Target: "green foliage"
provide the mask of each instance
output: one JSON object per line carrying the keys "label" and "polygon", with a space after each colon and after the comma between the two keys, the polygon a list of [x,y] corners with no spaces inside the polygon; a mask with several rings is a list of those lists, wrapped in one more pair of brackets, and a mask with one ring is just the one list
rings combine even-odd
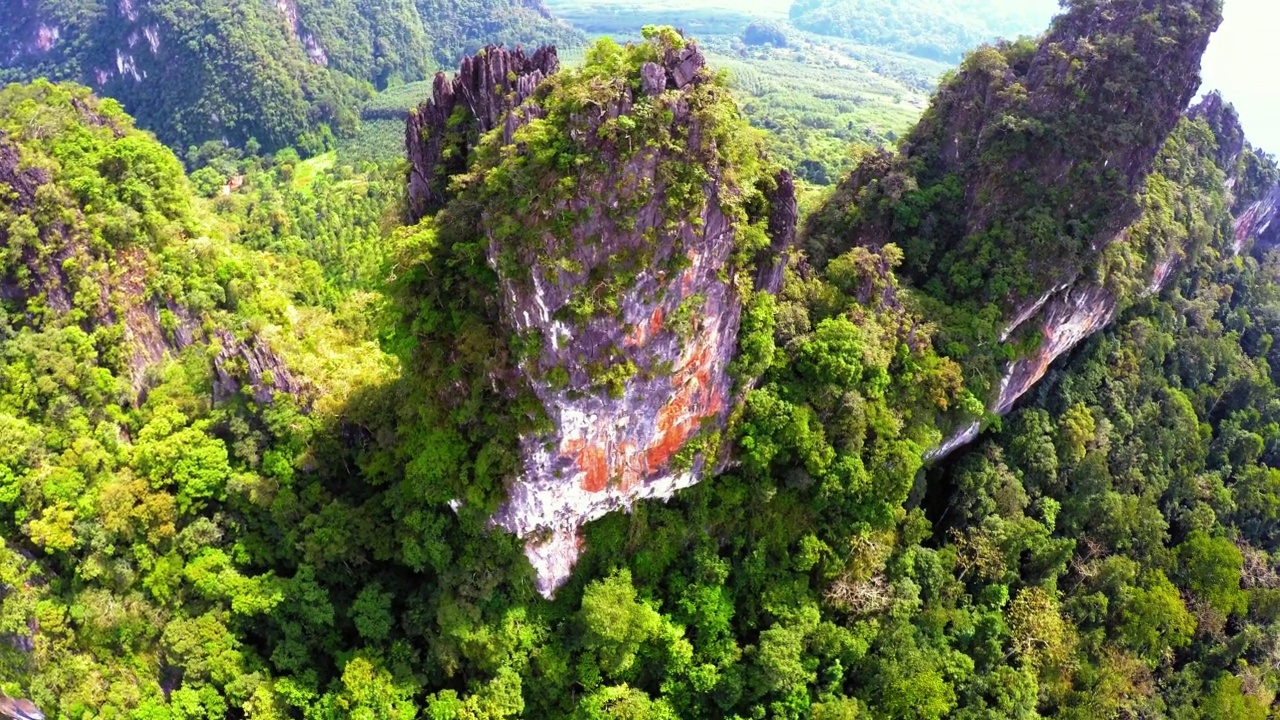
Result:
{"label": "green foliage", "polygon": [[1195,530],[1177,549],[1179,564],[1179,575],[1190,591],[1224,617],[1234,613],[1243,613],[1247,608],[1247,598],[1240,588],[1241,569],[1243,561],[1240,551],[1227,538],[1211,538],[1201,530]]}
{"label": "green foliage", "polygon": [[[274,633],[266,619],[300,617],[314,629],[334,623],[328,592],[295,562],[283,577],[275,573],[281,538],[270,531],[271,517],[301,503],[291,486],[312,431],[344,397],[333,364],[373,380],[386,372],[387,360],[375,351],[358,362],[350,349],[361,344],[322,309],[291,304],[300,279],[276,258],[233,244],[227,224],[192,196],[177,159],[155,140],[135,130],[114,101],[97,101],[85,89],[39,83],[0,90],[0,148],[34,173],[37,186],[6,195],[0,210],[5,298],[0,307],[0,534],[8,540],[0,554],[0,611],[7,636],[22,638],[0,650],[6,681],[11,677],[51,715],[134,713],[139,717],[223,718],[231,707],[260,708],[249,715],[267,717],[274,704],[262,657],[246,631]],[[290,369],[334,394],[305,416],[283,395],[263,408],[236,394],[213,403],[216,382],[246,383],[245,370],[225,363],[220,381],[202,323],[278,339],[273,350],[298,361]],[[273,656],[285,667],[300,667],[298,639],[302,625],[291,625]],[[377,637],[376,602],[364,601],[359,630]],[[330,347],[329,368],[297,339],[302,334]],[[166,702],[160,683],[171,672],[184,678]],[[40,239],[38,247],[12,242],[14,229]],[[295,612],[302,592],[308,593],[306,613]],[[249,266],[257,269],[257,283],[245,281]]]}
{"label": "green foliage", "polygon": [[1171,651],[1183,648],[1190,644],[1196,625],[1194,617],[1187,611],[1177,589],[1160,570],[1153,570],[1145,577],[1143,586],[1133,586],[1121,609],[1121,622],[1118,632],[1126,646],[1153,666],[1158,666]]}
{"label": "green foliage", "polygon": [[[945,718],[1268,718],[1280,685],[1275,662],[1280,561],[1280,406],[1275,403],[1280,331],[1280,253],[1234,256],[1223,176],[1208,127],[1187,121],[1170,138],[1137,202],[1143,211],[1126,244],[1102,255],[1095,278],[1123,298],[1117,321],[1052,370],[1041,390],[969,452],[927,468],[922,453],[984,412],[954,357],[1003,359],[1012,348],[976,350],[999,329],[1000,317],[899,282],[897,271],[917,278],[910,248],[965,188],[956,177],[903,188],[909,199],[892,207],[900,229],[875,248],[832,245],[788,270],[780,295],[747,294],[735,372],[746,399],[723,436],[703,440],[728,455],[728,470],[663,502],[640,501],[585,528],[582,561],[553,602],[539,598],[519,541],[488,526],[519,464],[518,441],[546,419],[510,373],[532,341],[496,333],[498,284],[478,228],[529,219],[521,191],[594,156],[565,141],[561,122],[626,81],[668,33],[648,49],[602,44],[552,88],[549,116],[524,135],[531,169],[489,147],[460,202],[418,226],[389,230],[398,214],[394,174],[328,154],[304,162],[295,150],[264,158],[198,145],[185,158],[206,173],[186,181],[174,155],[133,128],[118,106],[75,88],[38,83],[0,91],[0,149],[43,178],[33,192],[8,177],[0,215],[0,691],[34,699],[49,717],[397,719]],[[721,85],[714,85],[715,156],[748,188],[767,170]],[[213,359],[230,344],[218,331],[278,355],[304,390],[256,402],[243,366]],[[667,168],[673,217],[707,203],[701,166]],[[1171,257],[1180,269],[1166,290],[1147,296],[1142,278]],[[608,126],[613,140],[669,140],[638,122]],[[824,209],[813,226],[833,234],[853,219]],[[738,222],[751,219],[748,198],[718,198]],[[1254,155],[1256,178],[1274,178],[1273,168]],[[224,196],[220,188],[235,175],[245,184]],[[609,291],[586,296],[607,308]]]}
{"label": "green foliage", "polygon": [[1038,32],[1057,9],[1057,3],[1051,0],[799,0],[791,5],[790,18],[796,26],[816,33],[840,36],[860,42],[937,60],[954,61],[974,47],[1002,36],[1010,37]]}
{"label": "green foliage", "polygon": [[[1218,172],[1205,165],[1215,146],[1206,127],[1186,122],[1170,140],[1145,197],[1146,213],[1134,237],[1158,239],[1147,248],[1176,247],[1187,271],[1160,295],[1138,302],[1047,379],[1047,388],[1029,407],[1014,414],[997,437],[946,467],[930,487],[955,489],[944,520],[977,596],[1003,590],[1015,560],[1019,582],[1046,581],[1057,588],[1059,615],[1075,639],[1070,662],[1038,667],[1042,706],[1066,717],[1098,717],[1145,707],[1165,707],[1172,717],[1262,717],[1273,702],[1275,679],[1245,638],[1270,634],[1271,615],[1253,605],[1273,566],[1276,536],[1256,501],[1273,493],[1267,479],[1275,435],[1269,428],[1274,387],[1270,344],[1257,342],[1271,332],[1277,257],[1227,259],[1233,236],[1222,229],[1225,207]],[[1017,536],[1036,523],[1037,507],[1051,538],[1071,538],[1069,560],[1052,561]],[[1019,613],[1011,602],[1007,623],[1016,638],[1025,619],[1052,617],[1048,611]]]}
{"label": "green foliage", "polygon": [[0,31],[0,47],[6,48],[0,81],[25,81],[39,77],[93,84],[102,93],[118,99],[140,123],[174,148],[214,139],[243,147],[252,140],[269,150],[296,145],[313,155],[332,146],[334,137],[355,134],[360,124],[358,107],[374,90],[423,79],[438,67],[452,67],[462,55],[490,42],[526,43],[580,42],[577,32],[540,12],[540,4],[502,0],[304,0],[275,3],[264,0],[221,0],[197,3],[175,0],[122,5],[104,0],[78,2],[54,0],[24,6]]}
{"label": "green foliage", "polygon": [[632,675],[637,654],[643,645],[657,636],[661,628],[663,618],[650,607],[637,601],[630,572],[625,570],[604,580],[593,583],[584,590],[579,618],[583,628],[582,646],[595,656],[598,672],[610,679],[621,679]]}

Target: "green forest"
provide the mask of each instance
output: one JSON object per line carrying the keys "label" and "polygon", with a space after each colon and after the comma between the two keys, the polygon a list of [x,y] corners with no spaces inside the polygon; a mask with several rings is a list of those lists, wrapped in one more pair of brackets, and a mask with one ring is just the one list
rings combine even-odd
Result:
{"label": "green forest", "polygon": [[953,62],[978,45],[1001,37],[1010,38],[1039,32],[1059,7],[1056,0],[797,0],[791,5],[790,18],[796,27],[816,33],[846,38],[930,59]]}
{"label": "green forest", "polygon": [[358,131],[361,104],[377,90],[423,79],[488,43],[582,43],[579,32],[551,18],[537,0],[313,0],[107,1],[40,0],[15,6],[15,15],[0,28],[0,83],[41,78],[82,83],[122,102],[129,113],[171,147],[182,149],[211,140],[260,151],[295,147],[307,155],[325,151],[339,138]]}
{"label": "green forest", "polygon": [[[942,720],[1038,719],[1268,720],[1280,703],[1280,237],[1242,234],[1280,188],[1276,159],[1246,141],[1232,106],[1216,95],[1187,113],[1204,42],[1222,18],[1220,0],[1068,0],[1046,35],[976,47],[993,35],[1040,30],[1050,11],[1012,2],[980,14],[968,2],[796,2],[786,48],[745,42],[746,16],[708,34],[705,67],[687,75],[699,45],[672,28],[633,29],[578,50],[585,32],[552,19],[537,2],[298,3],[299,21],[328,58],[319,65],[270,3],[139,4],[140,22],[161,24],[161,47],[206,68],[198,78],[153,66],[155,84],[95,85],[92,74],[127,25],[122,4],[45,2],[62,29],[52,51],[4,70],[0,101],[0,715],[21,698],[49,719],[194,720],[503,720]],[[494,526],[544,432],[563,419],[546,394],[611,407],[678,370],[635,366],[630,335],[606,356],[545,364],[567,339],[516,329],[507,298],[523,292],[549,303],[548,325],[573,336],[597,332],[606,318],[681,347],[710,332],[711,313],[738,313],[722,424],[700,426],[669,463],[703,477],[665,499],[637,499],[584,525],[572,574],[546,598],[525,539]],[[416,152],[438,138],[406,135],[403,118],[429,115],[427,73],[501,55],[488,41],[563,40],[562,67],[515,102],[526,72],[513,66],[443,117],[444,208],[417,221],[408,212]],[[1035,357],[1055,331],[1050,310],[1060,288],[1093,292],[1111,302],[1106,316],[1005,414],[992,403],[1011,367]],[[624,299],[647,282],[678,311],[633,322]],[[734,237],[715,278],[694,278],[701,238]],[[665,296],[693,282],[724,285],[734,301]],[[40,20],[0,29],[0,51],[39,35]],[[972,423],[982,434],[948,456],[933,451]],[[970,52],[935,84],[917,74]],[[632,232],[647,244],[613,252],[610,236]],[[475,108],[506,101],[487,133]],[[784,187],[797,178],[798,216],[787,217]],[[777,292],[761,279],[777,257]],[[777,253],[790,219],[795,243]]]}

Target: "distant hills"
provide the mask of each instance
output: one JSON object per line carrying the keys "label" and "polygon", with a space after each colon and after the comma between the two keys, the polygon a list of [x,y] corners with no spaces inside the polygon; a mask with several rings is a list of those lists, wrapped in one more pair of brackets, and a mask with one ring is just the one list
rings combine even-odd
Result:
{"label": "distant hills", "polygon": [[815,33],[845,38],[935,60],[955,62],[974,47],[1000,36],[1006,37],[1038,33],[1058,7],[1058,0],[797,0],[791,7],[790,18],[797,27]]}
{"label": "distant hills", "polygon": [[243,146],[252,140],[265,150],[294,145],[306,150],[323,149],[330,134],[351,132],[358,123],[359,104],[375,90],[422,78],[488,42],[566,42],[577,38],[576,30],[554,20],[539,0],[183,0],[38,0],[30,3],[9,3],[9,16],[0,27],[0,81],[22,81],[39,77],[80,82],[122,102],[140,125],[155,132],[167,144],[181,149],[210,139]]}

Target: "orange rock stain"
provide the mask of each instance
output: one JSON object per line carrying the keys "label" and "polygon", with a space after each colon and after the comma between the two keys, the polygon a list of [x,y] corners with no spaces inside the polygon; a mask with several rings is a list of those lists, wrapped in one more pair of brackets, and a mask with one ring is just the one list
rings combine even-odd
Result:
{"label": "orange rock stain", "polygon": [[632,348],[644,346],[648,341],[659,333],[663,327],[664,313],[663,309],[660,305],[654,311],[648,321],[636,324],[627,335],[625,342],[626,346]]}
{"label": "orange rock stain", "polygon": [[686,298],[690,296],[694,287],[695,275],[693,268],[688,268],[683,273],[681,279],[681,297]]}
{"label": "orange rock stain", "polygon": [[608,459],[606,449],[597,443],[591,442],[584,438],[576,438],[568,440],[563,449],[563,454],[574,457],[579,470],[584,473],[581,485],[582,489],[589,492],[599,492],[604,490],[607,486],[610,475]]}
{"label": "orange rock stain", "polygon": [[649,328],[649,336],[651,337],[660,332],[663,326],[664,316],[664,311],[662,307],[658,305],[655,309],[650,319]]}
{"label": "orange rock stain", "polygon": [[715,356],[711,344],[703,344],[698,346],[672,378],[676,393],[672,400],[659,411],[657,420],[658,438],[645,451],[646,465],[651,473],[660,471],[668,467],[675,454],[698,432],[704,419],[717,416],[723,408],[723,397],[712,385]]}
{"label": "orange rock stain", "polygon": [[[584,436],[566,439],[561,448],[563,455],[572,459],[582,474],[580,484],[582,490],[592,493],[603,492],[614,479],[625,493],[640,484],[648,477],[666,471],[677,453],[698,433],[705,419],[717,417],[725,408],[723,392],[715,384],[715,339],[705,337],[682,357],[682,361],[672,374],[672,397],[658,412],[655,435],[645,447],[637,447],[633,442],[610,446],[609,433],[604,427],[590,429]],[[645,342],[662,327],[663,313],[660,307],[655,311],[647,324],[638,325],[634,338],[639,343]]]}

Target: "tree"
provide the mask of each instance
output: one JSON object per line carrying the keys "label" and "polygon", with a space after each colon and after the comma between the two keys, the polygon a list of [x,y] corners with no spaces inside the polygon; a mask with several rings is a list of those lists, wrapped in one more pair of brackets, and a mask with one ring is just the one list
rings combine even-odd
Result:
{"label": "tree", "polygon": [[623,569],[604,579],[591,582],[584,592],[578,619],[583,631],[582,640],[583,647],[593,653],[599,664],[600,671],[608,678],[625,678],[633,674],[637,654],[644,644],[657,636],[661,626],[661,617],[653,608],[637,599],[629,569]]}
{"label": "tree", "polygon": [[1042,671],[1052,666],[1062,666],[1070,661],[1074,643],[1073,628],[1061,615],[1057,596],[1041,587],[1028,587],[1019,592],[1010,605],[1007,615],[1013,651],[1030,667],[1038,671]]}
{"label": "tree", "polygon": [[742,39],[749,46],[768,45],[780,48],[788,46],[786,31],[776,23],[765,21],[754,21],[747,26],[743,32]]}
{"label": "tree", "polygon": [[678,717],[672,708],[663,700],[654,701],[643,691],[629,687],[625,685],[601,687],[584,698],[573,716],[573,720],[677,720]]}
{"label": "tree", "polygon": [[1243,613],[1247,607],[1248,600],[1240,585],[1243,557],[1238,548],[1227,539],[1220,537],[1212,537],[1202,531],[1196,530],[1177,549],[1179,564],[1179,578],[1192,593],[1224,617],[1237,613]]}
{"label": "tree", "polygon": [[417,709],[412,699],[415,689],[412,684],[394,677],[377,655],[362,652],[347,662],[342,671],[340,692],[327,696],[328,717],[337,718],[346,717],[355,720],[411,720],[417,715]]}
{"label": "tree", "polygon": [[1153,570],[1144,575],[1142,587],[1130,588],[1120,610],[1120,622],[1118,631],[1123,643],[1153,667],[1165,660],[1168,651],[1189,646],[1196,627],[1195,619],[1186,609],[1176,588],[1160,570]]}

